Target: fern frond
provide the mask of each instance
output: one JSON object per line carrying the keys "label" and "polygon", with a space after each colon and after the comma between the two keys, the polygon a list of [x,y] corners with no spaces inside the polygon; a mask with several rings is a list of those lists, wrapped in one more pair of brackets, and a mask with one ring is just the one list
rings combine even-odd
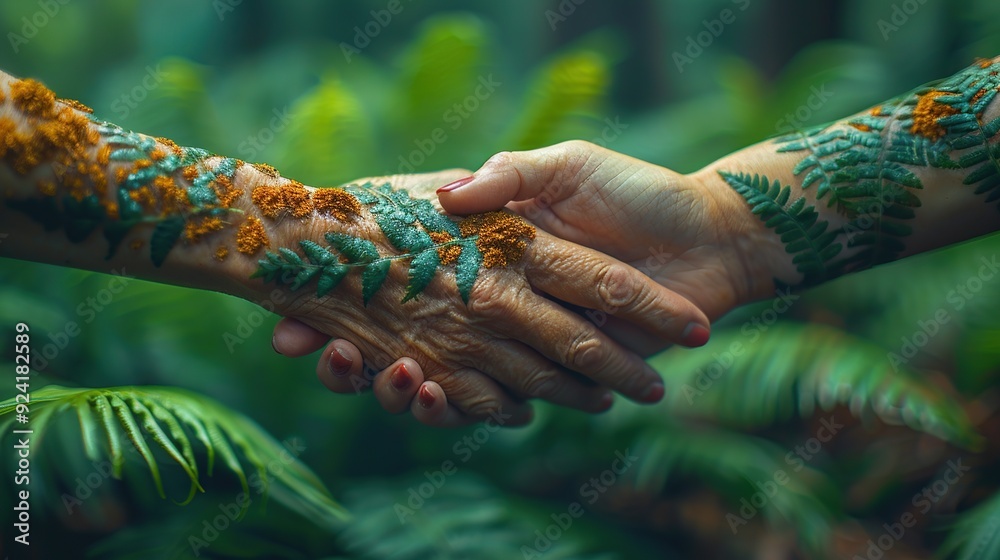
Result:
{"label": "fern frond", "polygon": [[371,159],[373,141],[370,120],[356,95],[334,77],[328,75],[313,89],[294,102],[289,111],[289,116],[278,115],[288,119],[287,127],[277,136],[275,160],[284,174],[314,185],[327,185],[338,184],[364,174],[374,166]]}
{"label": "fern frond", "polygon": [[805,198],[800,197],[789,203],[791,192],[790,186],[782,186],[777,179],[772,184],[766,177],[721,172],[723,179],[747,201],[753,213],[780,237],[788,253],[794,255],[793,262],[807,284],[820,282],[830,275],[828,262],[841,252],[842,246],[834,241],[838,231],[829,228],[827,222],[818,220],[818,214],[814,206],[807,205]]}
{"label": "fern frond", "polygon": [[[810,467],[786,461],[787,450],[767,440],[722,429],[675,425],[671,430],[658,425],[642,432],[638,437],[634,454],[639,457],[638,484],[648,491],[659,492],[670,477],[682,474],[698,477],[722,494],[732,507],[725,519],[734,533],[750,521],[740,513],[741,499],[749,502],[757,491],[767,497],[767,503],[758,509],[770,525],[780,528],[793,527],[805,546],[815,554],[826,549],[830,542],[832,525],[839,507],[836,488],[824,474]],[[773,493],[759,486],[771,484],[776,488]]]}
{"label": "fern frond", "polygon": [[940,118],[937,123],[946,130],[945,139],[954,149],[970,149],[957,160],[957,167],[970,170],[962,183],[975,188],[975,194],[988,194],[985,202],[995,202],[1000,198],[1000,144],[996,138],[1000,130],[1000,115],[987,122],[982,121],[985,111],[997,96],[1000,89],[1000,62],[988,65],[976,64],[935,86],[936,91],[948,93],[934,99],[938,103],[950,107],[955,114]]}
{"label": "fern frond", "polygon": [[[154,80],[157,85],[148,91],[148,98],[132,111],[117,116],[129,119],[122,123],[135,130],[152,130],[178,141],[181,145],[200,146],[219,146],[219,131],[224,129],[208,91],[206,79],[210,72],[210,68],[182,58],[168,57],[147,68],[147,74],[140,79]],[[129,110],[122,103],[116,103],[111,106],[115,114]]]}
{"label": "fern frond", "polygon": [[950,533],[938,553],[941,558],[952,558],[956,560],[989,560],[1000,558],[1000,491],[974,509],[964,514],[952,525]]}
{"label": "fern frond", "polygon": [[[307,239],[299,243],[305,259],[289,248],[279,248],[278,253],[267,252],[252,277],[288,284],[295,291],[318,276],[316,297],[323,297],[336,288],[351,270],[360,269],[362,278],[362,297],[366,306],[387,279],[393,260],[409,260],[408,282],[402,304],[415,298],[427,288],[443,264],[439,251],[460,246],[461,251],[455,259],[456,283],[460,294],[466,304],[483,260],[482,253],[476,243],[477,235],[462,236],[460,228],[445,216],[437,212],[428,200],[411,198],[405,190],[393,190],[388,183],[376,188],[368,183],[360,186],[352,186],[347,189],[366,205],[388,241],[399,253],[382,256],[373,242],[342,233],[326,233],[328,248]],[[431,233],[444,235],[444,240],[437,242],[431,237]]]}
{"label": "fern frond", "polygon": [[[826,198],[851,220],[844,228],[849,232],[858,232],[849,239],[848,248],[862,248],[840,263],[845,270],[853,270],[895,260],[904,248],[902,239],[911,234],[911,228],[902,221],[912,219],[920,201],[912,191],[922,189],[922,183],[911,167],[969,170],[962,181],[991,202],[1000,200],[1000,145],[995,139],[1000,130],[1000,116],[983,123],[984,112],[997,95],[1000,84],[1000,63],[973,65],[952,77],[918,88],[842,125],[820,127],[776,138],[778,152],[808,152],[793,170],[796,175],[803,175],[803,189],[817,184],[817,200]],[[955,150],[965,151],[954,159],[952,155]]]}
{"label": "fern frond", "polygon": [[[402,481],[388,484],[384,479],[369,483],[355,485],[344,501],[355,515],[354,520],[343,529],[338,537],[344,548],[358,557],[376,560],[462,559],[505,560],[512,558],[534,557],[531,552],[547,559],[610,560],[619,556],[611,554],[586,554],[596,546],[583,543],[588,531],[580,529],[565,532],[545,551],[534,550],[535,529],[543,529],[552,522],[551,511],[539,515],[478,478],[457,473],[417,510],[410,509],[408,489],[414,488],[426,479]],[[574,523],[587,523],[584,518]]]}
{"label": "fern frond", "polygon": [[744,426],[760,426],[789,419],[797,413],[803,417],[812,416],[817,404],[826,411],[842,404],[848,406],[854,415],[860,417],[872,412],[887,424],[904,425],[965,446],[976,447],[981,441],[955,396],[944,393],[902,364],[893,363],[890,353],[836,329],[818,325],[775,324],[764,331],[755,328],[746,333],[734,330],[716,333],[705,348],[669,350],[651,359],[650,364],[663,374],[670,391],[665,405],[672,413],[709,418]]}
{"label": "fern frond", "polygon": [[442,115],[449,114],[459,117],[453,107],[475,91],[485,62],[487,47],[486,31],[481,20],[470,14],[448,14],[425,21],[416,40],[408,46],[402,56],[403,73],[394,105],[399,113],[393,123],[399,138],[407,142],[406,149],[413,150],[412,138],[425,136],[443,124],[449,124],[449,132],[453,131],[450,121],[442,123]]}
{"label": "fern frond", "polygon": [[[119,387],[94,389],[48,386],[33,392],[31,404],[31,426],[40,441],[54,417],[65,412],[75,412],[80,425],[84,449],[90,458],[96,460],[104,452],[113,465],[112,476],[121,478],[127,451],[125,445],[126,440],[145,463],[160,496],[165,497],[158,460],[153,448],[163,452],[170,462],[180,467],[191,481],[188,496],[181,503],[189,503],[198,491],[203,491],[198,464],[189,434],[193,434],[209,454],[207,470],[211,476],[215,452],[221,455],[227,468],[240,479],[243,492],[249,494],[250,488],[240,459],[233,447],[239,449],[246,461],[255,468],[260,478],[260,492],[265,491],[273,478],[291,491],[291,497],[304,508],[327,519],[343,519],[347,513],[331,497],[317,477],[297,459],[288,460],[288,452],[250,419],[206,397],[179,389],[164,387]],[[0,425],[12,421],[15,408],[14,398],[0,403]],[[269,472],[266,466],[276,460],[284,467]]]}
{"label": "fern frond", "polygon": [[593,114],[606,95],[610,84],[609,64],[603,55],[592,51],[579,51],[562,55],[544,68],[531,89],[522,121],[513,135],[513,149],[524,150],[539,148],[568,138],[560,136],[569,119],[577,116]]}

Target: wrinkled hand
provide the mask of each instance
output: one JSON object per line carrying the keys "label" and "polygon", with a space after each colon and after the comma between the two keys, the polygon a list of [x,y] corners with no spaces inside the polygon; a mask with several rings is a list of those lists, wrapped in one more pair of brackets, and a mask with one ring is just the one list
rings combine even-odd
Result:
{"label": "wrinkled hand", "polygon": [[[614,258],[540,231],[519,262],[505,269],[484,269],[474,287],[467,307],[459,297],[452,278],[438,278],[415,300],[400,305],[407,267],[393,267],[398,293],[384,288],[366,308],[359,305],[325,306],[315,302],[298,305],[283,313],[299,322],[283,320],[275,330],[274,345],[281,353],[292,356],[316,350],[332,334],[358,344],[356,348],[340,340],[326,348],[317,371],[323,383],[337,392],[356,392],[375,383],[376,390],[403,387],[402,394],[412,396],[419,385],[421,398],[411,405],[418,416],[435,425],[456,425],[487,418],[498,409],[514,414],[508,425],[527,422],[531,411],[520,399],[535,397],[592,412],[604,410],[612,404],[606,386],[638,401],[658,401],[664,392],[661,381],[639,356],[615,342],[592,322],[546,298],[544,294],[576,306],[602,310],[666,340],[681,341],[695,332],[707,333],[708,319],[691,302],[654,282],[635,269]],[[390,177],[393,188],[405,188],[415,197],[433,197],[433,189],[469,173],[454,172]],[[379,392],[382,403],[395,412],[410,405],[409,397],[395,401]],[[365,375],[361,355],[377,368],[385,368],[385,375]],[[386,367],[396,356],[411,356]]]}
{"label": "wrinkled hand", "polygon": [[[683,175],[585,142],[575,141],[533,151],[499,153],[484,164],[472,180],[439,192],[441,205],[454,214],[466,214],[506,207],[558,237],[601,251],[642,271],[658,283],[695,304],[713,320],[740,304],[756,299],[773,286],[754,279],[769,278],[765,270],[771,264],[750,260],[745,255],[765,253],[746,249],[759,241],[760,227],[744,203],[709,170],[690,175]],[[432,381],[423,382],[422,372],[410,363],[403,371],[384,376],[375,383],[375,395],[389,412],[402,412],[408,407],[420,421],[436,426],[447,395]],[[662,350],[672,341],[654,330],[642,329],[617,310],[605,308],[589,314],[608,334],[643,356]],[[295,331],[293,325],[283,324],[275,331],[281,341],[297,339],[302,350],[318,348],[326,339]],[[705,343],[709,332],[696,322],[681,332],[681,341],[691,347]],[[357,351],[343,340],[332,343],[348,353]]]}

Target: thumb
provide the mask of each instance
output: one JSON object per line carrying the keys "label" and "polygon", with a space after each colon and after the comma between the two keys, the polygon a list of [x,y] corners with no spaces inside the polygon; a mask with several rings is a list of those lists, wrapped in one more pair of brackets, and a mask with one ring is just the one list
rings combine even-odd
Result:
{"label": "thumb", "polygon": [[442,208],[449,213],[462,215],[501,209],[509,202],[546,197],[549,204],[565,198],[569,195],[569,190],[576,188],[576,178],[597,147],[583,141],[571,141],[535,150],[516,152],[502,152],[492,156],[474,175],[458,180],[437,190]]}

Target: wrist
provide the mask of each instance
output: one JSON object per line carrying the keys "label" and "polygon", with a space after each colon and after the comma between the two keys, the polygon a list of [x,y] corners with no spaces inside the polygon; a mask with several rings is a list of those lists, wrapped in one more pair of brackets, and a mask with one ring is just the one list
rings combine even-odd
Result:
{"label": "wrist", "polygon": [[747,202],[726,180],[724,173],[731,171],[763,175],[774,170],[771,161],[749,152],[758,150],[758,145],[720,160],[690,175],[709,200],[710,215],[709,223],[715,223],[723,253],[729,257],[727,265],[737,299],[737,306],[774,296],[777,284],[797,285],[803,279],[780,237],[762,221]]}

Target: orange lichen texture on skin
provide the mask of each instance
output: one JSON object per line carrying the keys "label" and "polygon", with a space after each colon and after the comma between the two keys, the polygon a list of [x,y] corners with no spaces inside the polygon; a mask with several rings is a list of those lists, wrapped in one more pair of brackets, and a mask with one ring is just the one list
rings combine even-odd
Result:
{"label": "orange lichen texture on skin", "polygon": [[199,240],[210,233],[222,230],[226,225],[220,218],[212,216],[204,216],[190,220],[186,223],[184,232],[187,242],[195,242]]}
{"label": "orange lichen texture on skin", "polygon": [[173,152],[174,154],[179,156],[183,154],[183,149],[172,140],[168,138],[160,137],[156,137],[156,139],[159,143],[163,145]]}
{"label": "orange lichen texture on skin", "polygon": [[269,240],[265,229],[261,221],[257,218],[250,215],[240,227],[237,233],[237,250],[241,253],[250,256],[252,256],[259,252],[265,246],[269,245]]}
{"label": "orange lichen texture on skin", "polygon": [[[462,250],[461,245],[446,245],[437,249],[439,259],[442,265],[447,265],[456,262]],[[451,234],[444,232],[428,232],[428,234],[435,244],[440,244],[447,243],[454,240]]]}
{"label": "orange lichen texture on skin", "polygon": [[360,214],[361,206],[358,200],[352,195],[345,190],[340,188],[326,188],[314,191],[312,195],[313,204],[317,212],[323,215],[332,216],[341,221],[347,221]]}
{"label": "orange lichen texture on skin", "polygon": [[74,99],[58,99],[59,102],[64,104],[74,109],[88,114],[92,114],[94,113],[93,109],[78,101]]}
{"label": "orange lichen texture on skin", "polygon": [[483,265],[488,268],[507,266],[518,261],[524,253],[527,247],[527,241],[535,238],[536,233],[535,228],[518,216],[506,212],[498,211],[470,216],[458,223],[463,237],[479,236],[475,243],[483,255]]}
{"label": "orange lichen texture on skin", "polygon": [[15,81],[10,87],[11,98],[16,108],[27,116],[42,119],[52,119],[55,115],[56,95],[38,81],[31,79]]}
{"label": "orange lichen texture on skin", "polygon": [[913,123],[910,129],[911,133],[923,136],[933,140],[939,139],[947,133],[946,129],[937,122],[941,118],[956,114],[958,110],[948,105],[937,103],[936,98],[950,94],[943,91],[933,90],[919,96],[916,106],[913,111]]}
{"label": "orange lichen texture on skin", "polygon": [[251,199],[265,217],[274,219],[280,216],[284,211],[297,218],[302,218],[311,214],[313,210],[313,204],[308,190],[301,183],[291,182],[282,186],[258,186],[252,190]]}
{"label": "orange lichen texture on skin", "polygon": [[267,164],[261,163],[255,163],[251,166],[263,174],[271,178],[276,179],[280,178],[279,172],[272,166]]}
{"label": "orange lichen texture on skin", "polygon": [[135,239],[137,240],[133,240],[130,244],[130,248],[135,251],[141,250],[144,247],[145,243],[144,241],[140,239]]}
{"label": "orange lichen texture on skin", "polygon": [[212,184],[219,201],[219,205],[223,207],[230,207],[243,195],[243,191],[234,186],[231,178],[224,175],[219,175]]}
{"label": "orange lichen texture on skin", "polygon": [[214,254],[214,258],[219,261],[224,261],[227,257],[229,253],[229,248],[226,246],[219,246],[216,250]]}
{"label": "orange lichen texture on skin", "polygon": [[872,129],[869,125],[862,123],[853,122],[849,122],[848,125],[853,127],[863,132],[868,132],[872,130]]}
{"label": "orange lichen texture on skin", "polygon": [[986,91],[985,89],[979,89],[973,96],[970,100],[970,105],[974,105],[985,95]]}
{"label": "orange lichen texture on skin", "polygon": [[[99,137],[90,127],[90,119],[75,110],[74,104],[58,104],[54,93],[35,80],[14,81],[10,86],[10,101],[28,122],[29,132],[21,132],[11,118],[0,119],[0,157],[9,163],[15,172],[25,176],[41,165],[51,165],[59,181],[68,188],[70,194],[79,201],[94,192],[102,195],[108,185],[103,166],[91,163],[89,156],[90,150],[99,142]],[[39,181],[39,192],[46,196],[52,196],[56,193]]]}

